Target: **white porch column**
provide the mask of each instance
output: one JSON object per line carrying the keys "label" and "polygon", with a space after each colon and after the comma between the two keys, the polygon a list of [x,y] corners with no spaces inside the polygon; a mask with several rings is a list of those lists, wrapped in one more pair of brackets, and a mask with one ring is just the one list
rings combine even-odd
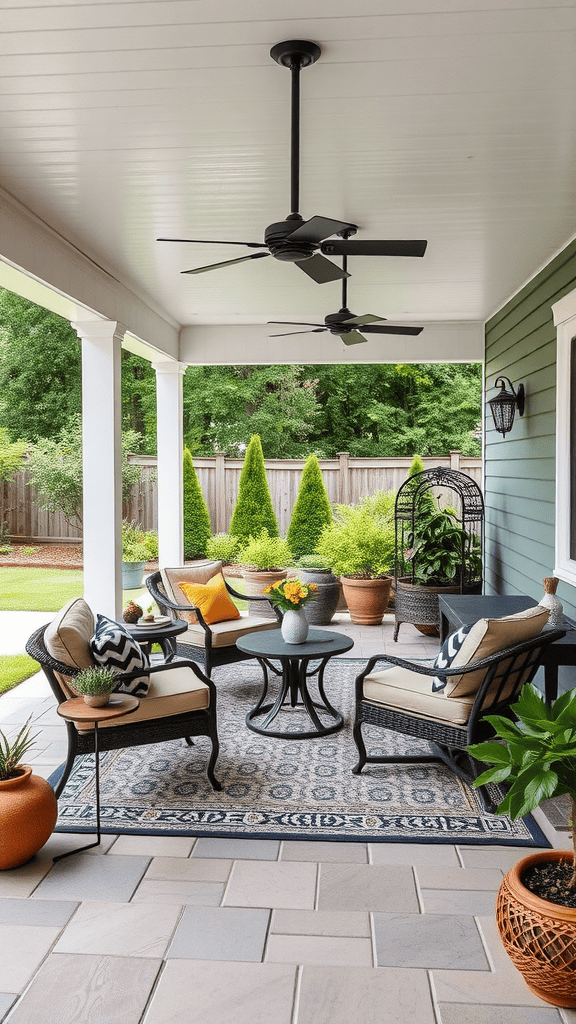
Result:
{"label": "white porch column", "polygon": [[126,328],[116,321],[101,320],[71,324],[82,341],[83,495],[83,549],[85,598],[94,613],[103,613],[115,619],[120,615],[122,606],[121,560],[122,492],[121,453],[121,346]]}
{"label": "white porch column", "polygon": [[159,560],[161,566],[181,566],[184,560],[183,543],[183,398],[182,379],[186,368],[184,364],[175,361],[152,364],[156,372],[157,392],[157,473]]}

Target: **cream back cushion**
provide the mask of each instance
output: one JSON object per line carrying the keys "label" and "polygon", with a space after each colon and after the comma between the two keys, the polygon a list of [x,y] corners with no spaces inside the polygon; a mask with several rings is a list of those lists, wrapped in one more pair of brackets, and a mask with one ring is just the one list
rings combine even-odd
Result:
{"label": "cream back cushion", "polygon": [[[481,619],[476,622],[466,637],[462,646],[451,664],[451,668],[457,668],[486,658],[510,646],[527,641],[538,635],[546,624],[548,619],[548,609],[536,606],[519,613],[498,619]],[[446,697],[460,698],[477,690],[484,676],[484,669],[459,676],[449,676],[445,692]]]}
{"label": "cream back cushion", "polygon": [[161,568],[161,574],[167,596],[174,604],[193,607],[191,603],[179,586],[180,583],[205,584],[215,575],[222,570],[222,562],[215,560],[206,560],[187,566],[171,568]]}
{"label": "cream back cushion", "polygon": [[[80,669],[92,667],[94,663],[90,647],[90,640],[94,630],[94,617],[90,608],[82,597],[73,599],[64,606],[52,622],[45,629],[44,640],[48,653],[55,659],[73,667]],[[56,673],[58,680],[67,696],[73,696],[77,694],[69,677]]]}

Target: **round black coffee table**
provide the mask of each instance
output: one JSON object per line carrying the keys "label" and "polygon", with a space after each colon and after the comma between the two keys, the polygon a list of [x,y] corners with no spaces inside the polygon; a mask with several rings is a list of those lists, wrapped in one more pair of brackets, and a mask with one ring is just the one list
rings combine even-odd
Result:
{"label": "round black coffee table", "polygon": [[166,664],[171,662],[175,656],[176,652],[175,638],[186,631],[189,625],[187,621],[181,619],[177,619],[166,623],[143,627],[134,624],[122,623],[147,654],[150,658],[152,645],[157,642],[162,650]]}
{"label": "round black coffee table", "polygon": [[[286,644],[282,637],[281,629],[257,631],[240,638],[235,644],[243,652],[256,657],[262,667],[264,676],[264,688],[258,703],[246,716],[246,724],[251,730],[261,734],[279,738],[300,739],[324,736],[339,730],[343,725],[343,717],[329,702],[324,692],[323,679],[325,666],[332,656],[346,652],[353,647],[353,640],[347,636],[333,631],[310,629],[307,640],[300,644]],[[305,711],[314,728],[303,732],[297,732],[274,729],[273,725],[280,711],[289,707]],[[268,689],[268,669],[281,678],[280,690],[275,701],[264,704]],[[308,689],[308,680],[315,676],[320,701],[313,700]],[[321,721],[318,711],[333,720],[327,726]],[[309,662],[319,660],[317,668],[308,669]],[[274,666],[273,661],[280,661],[280,670]]]}

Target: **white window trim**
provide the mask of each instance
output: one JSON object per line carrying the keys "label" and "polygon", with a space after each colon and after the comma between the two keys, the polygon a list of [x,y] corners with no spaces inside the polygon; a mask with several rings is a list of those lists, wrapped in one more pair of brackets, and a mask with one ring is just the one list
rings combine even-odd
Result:
{"label": "white window trim", "polygon": [[572,372],[576,372],[576,367],[571,367],[571,341],[576,335],[576,288],[553,305],[554,323],[557,329],[556,386],[556,530],[554,575],[563,581],[576,586],[576,560],[570,558],[570,387]]}

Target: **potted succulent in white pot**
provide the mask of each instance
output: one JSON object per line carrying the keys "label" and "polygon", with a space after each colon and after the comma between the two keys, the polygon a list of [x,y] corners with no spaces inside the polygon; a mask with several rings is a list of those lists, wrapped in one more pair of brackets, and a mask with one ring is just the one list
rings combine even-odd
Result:
{"label": "potted succulent in white pot", "polygon": [[[286,578],[288,567],[294,562],[287,542],[283,538],[270,536],[267,528],[263,528],[256,537],[251,536],[246,544],[238,550],[237,559],[245,584],[246,593],[251,596],[263,596],[266,588],[277,581]],[[251,602],[251,613],[275,619],[275,612],[267,600],[261,606],[259,602]]]}
{"label": "potted succulent in white pot", "polygon": [[498,716],[485,716],[495,732],[496,740],[468,746],[468,752],[485,765],[492,765],[477,778],[475,786],[489,782],[502,783],[509,788],[496,812],[518,818],[530,813],[545,799],[567,795],[570,801],[572,824],[572,850],[547,850],[522,858],[504,878],[498,894],[496,909],[499,932],[506,951],[532,991],[545,1001],[564,1008],[576,1008],[576,690],[565,692],[551,706],[544,701],[534,686],[526,685],[512,709],[518,719],[517,724]]}
{"label": "potted succulent in white pot", "polygon": [[57,802],[52,787],[41,777],[33,774],[31,767],[22,763],[22,758],[35,741],[36,736],[30,736],[29,719],[12,741],[0,731],[0,870],[11,869],[25,863],[40,849],[52,834],[58,815]]}
{"label": "potted succulent in white pot", "polygon": [[107,705],[111,694],[114,690],[118,681],[115,673],[110,669],[100,666],[94,666],[83,670],[76,675],[73,681],[73,688],[83,697],[86,704],[91,707],[103,707]]}

